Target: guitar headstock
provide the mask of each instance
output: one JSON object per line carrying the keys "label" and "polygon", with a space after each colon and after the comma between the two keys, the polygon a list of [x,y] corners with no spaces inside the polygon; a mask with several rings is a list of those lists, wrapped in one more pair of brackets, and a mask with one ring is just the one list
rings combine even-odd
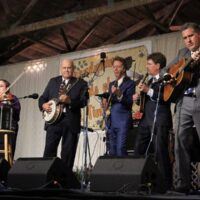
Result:
{"label": "guitar headstock", "polygon": [[133,79],[135,82],[137,86],[139,83],[147,78],[148,74],[144,74],[146,75],[135,72]]}

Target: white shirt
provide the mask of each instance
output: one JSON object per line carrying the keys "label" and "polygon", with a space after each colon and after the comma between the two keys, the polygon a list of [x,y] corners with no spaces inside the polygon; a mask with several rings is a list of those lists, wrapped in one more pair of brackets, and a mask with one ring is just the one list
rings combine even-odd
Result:
{"label": "white shirt", "polygon": [[121,85],[125,76],[122,76],[118,81],[118,87]]}
{"label": "white shirt", "polygon": [[[151,87],[147,93],[148,96],[152,97],[154,92],[154,91]],[[156,82],[160,77],[160,75],[158,74],[155,76],[150,77],[153,78],[153,82],[152,83]]]}
{"label": "white shirt", "polygon": [[[123,76],[118,80],[117,84],[118,82],[118,89],[119,87],[122,83],[125,76]],[[123,94],[119,95],[121,96],[117,96],[118,101],[121,101],[123,97]]]}
{"label": "white shirt", "polygon": [[69,79],[64,79],[62,76],[62,82],[65,82],[65,85],[67,85],[69,81]]}

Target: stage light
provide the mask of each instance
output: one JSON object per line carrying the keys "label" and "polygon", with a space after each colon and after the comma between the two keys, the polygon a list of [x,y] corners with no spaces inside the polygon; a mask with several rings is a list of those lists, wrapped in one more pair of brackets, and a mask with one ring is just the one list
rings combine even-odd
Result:
{"label": "stage light", "polygon": [[25,68],[25,72],[29,72],[31,73],[43,71],[46,69],[47,65],[47,63],[45,61],[41,60],[37,61],[33,61],[29,62]]}

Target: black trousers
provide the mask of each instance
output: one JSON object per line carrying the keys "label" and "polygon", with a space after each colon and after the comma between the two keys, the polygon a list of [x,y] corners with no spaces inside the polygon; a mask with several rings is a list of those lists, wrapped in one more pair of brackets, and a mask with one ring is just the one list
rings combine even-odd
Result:
{"label": "black trousers", "polygon": [[166,186],[169,189],[172,185],[172,166],[170,160],[168,148],[169,138],[169,133],[170,127],[166,126],[156,126],[154,134],[153,140],[147,153],[147,149],[150,141],[151,136],[152,128],[151,126],[139,126],[138,129],[137,136],[136,138],[134,151],[137,156],[143,155],[147,154],[152,153],[154,154],[159,167],[162,174],[165,180]]}
{"label": "black trousers", "polygon": [[58,146],[62,138],[61,147],[61,158],[70,169],[74,168],[73,167],[76,151],[78,140],[79,131],[78,133],[74,131],[71,124],[67,117],[63,117],[58,123],[51,125],[47,128],[46,139],[44,153],[43,157],[56,157],[57,155]]}

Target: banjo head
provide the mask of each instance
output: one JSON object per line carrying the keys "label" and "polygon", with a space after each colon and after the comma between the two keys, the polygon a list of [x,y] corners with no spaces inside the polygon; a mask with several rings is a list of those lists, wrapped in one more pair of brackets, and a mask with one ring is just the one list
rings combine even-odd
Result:
{"label": "banjo head", "polygon": [[55,99],[53,99],[49,101],[51,103],[51,107],[52,111],[50,112],[48,112],[44,111],[43,113],[43,117],[46,122],[46,123],[51,124],[52,124],[59,119],[61,115],[63,110],[63,106],[62,105],[57,103],[58,101]]}

